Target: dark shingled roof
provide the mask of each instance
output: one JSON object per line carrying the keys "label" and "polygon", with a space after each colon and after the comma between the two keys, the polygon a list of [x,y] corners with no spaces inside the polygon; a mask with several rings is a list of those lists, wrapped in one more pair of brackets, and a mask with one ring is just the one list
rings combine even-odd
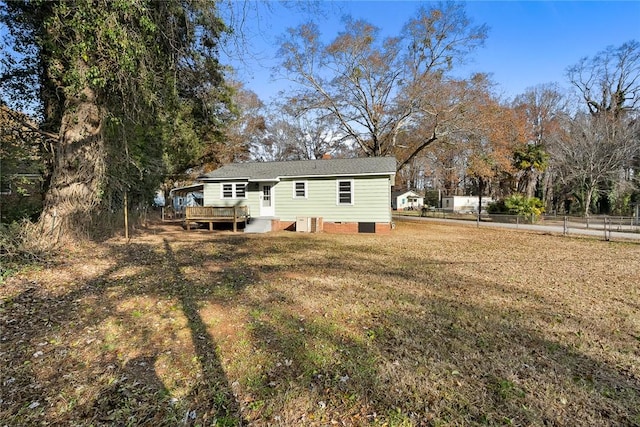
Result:
{"label": "dark shingled roof", "polygon": [[366,158],[332,159],[290,161],[236,163],[225,165],[214,171],[197,177],[201,181],[210,181],[236,179],[246,179],[250,181],[275,180],[286,177],[343,176],[368,175],[390,175],[396,173],[396,159],[392,157],[370,157]]}

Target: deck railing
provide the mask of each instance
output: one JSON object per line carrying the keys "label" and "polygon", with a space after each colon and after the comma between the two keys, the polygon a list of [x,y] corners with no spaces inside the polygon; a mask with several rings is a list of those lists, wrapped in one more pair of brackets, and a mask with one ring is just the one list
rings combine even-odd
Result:
{"label": "deck railing", "polygon": [[249,216],[248,206],[190,206],[186,208],[185,219],[187,230],[190,230],[190,223],[209,223],[209,229],[213,231],[213,222],[233,222],[233,232],[237,231],[237,223],[242,222],[246,223]]}

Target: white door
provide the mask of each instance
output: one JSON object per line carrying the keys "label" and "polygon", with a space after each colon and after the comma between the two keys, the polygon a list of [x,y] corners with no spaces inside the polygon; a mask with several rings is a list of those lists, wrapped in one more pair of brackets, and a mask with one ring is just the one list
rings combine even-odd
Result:
{"label": "white door", "polygon": [[259,194],[260,202],[260,217],[270,217],[274,216],[275,209],[274,208],[274,202],[273,197],[272,184],[265,184],[261,183],[259,187],[260,187],[260,196]]}

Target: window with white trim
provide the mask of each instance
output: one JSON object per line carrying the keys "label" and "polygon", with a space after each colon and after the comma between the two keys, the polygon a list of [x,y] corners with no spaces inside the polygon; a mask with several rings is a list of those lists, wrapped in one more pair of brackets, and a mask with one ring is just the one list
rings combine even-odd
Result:
{"label": "window with white trim", "polygon": [[246,184],[242,183],[239,183],[235,184],[235,198],[246,198]]}
{"label": "window with white trim", "polygon": [[354,185],[352,180],[338,180],[337,183],[337,205],[353,205],[354,198],[353,189]]}
{"label": "window with white trim", "polygon": [[305,181],[295,181],[293,184],[293,197],[296,198],[307,198],[307,182]]}
{"label": "window with white trim", "polygon": [[223,183],[221,186],[221,199],[242,199],[246,198],[246,183]]}

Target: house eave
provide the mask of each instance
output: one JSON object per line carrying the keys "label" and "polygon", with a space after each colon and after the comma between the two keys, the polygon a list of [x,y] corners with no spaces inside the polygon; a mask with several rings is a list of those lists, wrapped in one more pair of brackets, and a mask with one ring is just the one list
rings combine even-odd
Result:
{"label": "house eave", "polygon": [[249,179],[249,182],[259,182],[257,183],[264,182],[278,182],[280,181],[280,177],[276,177],[278,178],[265,178],[253,179]]}
{"label": "house eave", "polygon": [[236,181],[261,182],[279,182],[285,179],[302,179],[321,178],[344,177],[355,177],[378,176],[388,176],[393,178],[395,176],[395,172],[373,172],[369,173],[353,173],[331,174],[316,175],[312,174],[288,175],[278,176],[271,178],[253,178],[245,176],[231,177],[201,177],[197,178],[198,181],[205,182]]}
{"label": "house eave", "polygon": [[290,175],[279,177],[279,179],[283,179],[318,178],[344,177],[353,177],[376,176],[388,176],[392,177],[395,176],[395,172],[373,172],[369,173],[346,173],[336,174],[316,175],[312,174],[294,175]]}
{"label": "house eave", "polygon": [[197,181],[206,182],[232,181],[251,181],[251,178],[246,176],[230,177],[211,177],[201,176],[196,179]]}
{"label": "house eave", "polygon": [[189,193],[199,191],[203,191],[204,185],[202,184],[194,184],[192,185],[174,188],[170,190],[170,195],[172,196],[177,194],[180,195],[185,195]]}

